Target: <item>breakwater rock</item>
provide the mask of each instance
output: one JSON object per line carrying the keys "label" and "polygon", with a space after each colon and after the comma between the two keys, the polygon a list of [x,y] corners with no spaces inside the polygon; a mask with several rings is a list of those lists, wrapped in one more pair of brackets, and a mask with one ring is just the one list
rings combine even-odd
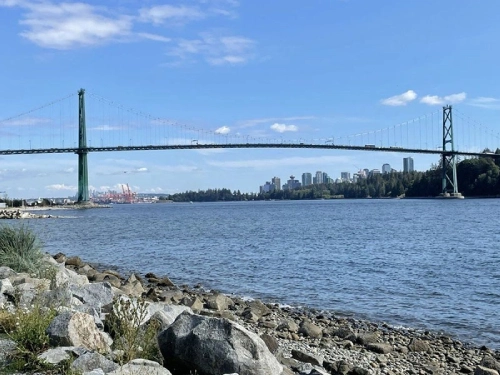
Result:
{"label": "breakwater rock", "polygon": [[[407,329],[397,329],[388,325],[336,316],[332,313],[309,309],[286,307],[205,290],[200,287],[177,286],[166,276],[132,274],[126,277],[115,271],[98,269],[77,258],[58,254],[48,260],[56,267],[57,272],[50,280],[38,279],[0,267],[0,308],[7,310],[14,308],[14,300],[26,307],[38,305],[55,306],[57,313],[47,330],[53,347],[39,356],[47,362],[56,363],[64,359],[73,358],[72,368],[84,374],[128,374],[271,375],[283,375],[430,374],[485,374],[498,375],[500,370],[500,352],[484,347],[473,347],[443,334]],[[117,336],[116,316],[126,317],[131,325],[144,332],[154,325],[154,342],[159,356],[154,360],[147,356],[146,341],[141,341],[141,348],[131,357],[124,356],[124,337]],[[0,340],[0,347],[15,354],[11,341]],[[9,360],[7,355],[0,362]]]}
{"label": "breakwater rock", "polygon": [[2,209],[4,210],[0,210],[0,220],[3,219],[24,219],[45,218],[52,218],[55,216],[51,215],[39,215],[31,213],[24,211],[12,209]]}

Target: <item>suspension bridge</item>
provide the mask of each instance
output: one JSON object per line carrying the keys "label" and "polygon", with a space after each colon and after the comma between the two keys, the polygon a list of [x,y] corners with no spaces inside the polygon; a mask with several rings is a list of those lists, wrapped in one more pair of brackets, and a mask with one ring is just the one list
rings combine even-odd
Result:
{"label": "suspension bridge", "polygon": [[78,203],[84,204],[89,201],[87,154],[94,152],[231,148],[316,149],[347,150],[377,152],[393,152],[415,154],[433,154],[441,156],[442,176],[441,197],[459,198],[456,170],[457,156],[476,157],[485,155],[484,149],[495,150],[500,144],[500,134],[472,120],[457,110],[452,113],[452,106],[445,106],[441,110],[398,124],[381,129],[367,131],[362,133],[310,140],[304,139],[260,138],[239,134],[230,134],[223,128],[216,130],[198,129],[127,108],[92,93],[85,95],[85,89],[18,115],[0,121],[0,155],[71,153],[78,154]]}

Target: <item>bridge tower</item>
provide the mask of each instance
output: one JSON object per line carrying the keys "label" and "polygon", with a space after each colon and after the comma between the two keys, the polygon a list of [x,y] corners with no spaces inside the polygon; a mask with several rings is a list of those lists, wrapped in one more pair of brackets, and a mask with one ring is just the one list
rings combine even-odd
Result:
{"label": "bridge tower", "polygon": [[456,198],[460,199],[464,197],[458,192],[456,165],[456,156],[454,148],[453,131],[452,110],[452,106],[448,105],[448,106],[443,107],[443,128],[442,163],[442,190],[438,198]]}
{"label": "bridge tower", "polygon": [[87,153],[88,155],[86,140],[86,132],[85,109],[85,97],[84,99],[85,89],[80,89],[78,93],[79,99],[79,144],[77,153],[78,155],[78,190],[77,203],[84,204],[89,202],[88,179],[88,174]]}

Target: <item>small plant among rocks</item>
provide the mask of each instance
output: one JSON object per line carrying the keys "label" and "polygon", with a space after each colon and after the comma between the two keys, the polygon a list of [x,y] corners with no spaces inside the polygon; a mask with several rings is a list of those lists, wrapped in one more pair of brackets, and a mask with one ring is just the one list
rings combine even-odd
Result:
{"label": "small plant among rocks", "polygon": [[106,319],[106,324],[110,333],[114,340],[114,349],[121,353],[121,358],[118,359],[120,363],[126,363],[137,358],[141,358],[156,361],[161,363],[161,356],[157,342],[157,335],[160,327],[160,323],[153,319],[149,320],[146,324],[140,324],[146,319],[148,312],[148,303],[143,299],[133,300],[126,298],[116,298],[111,312]]}
{"label": "small plant among rocks", "polygon": [[49,338],[45,331],[56,314],[54,310],[45,308],[38,306],[32,306],[30,310],[26,310],[18,308],[12,312],[5,310],[0,310],[0,331],[6,334],[8,338],[15,342],[16,346],[15,352],[9,356],[9,369],[19,371],[30,371],[49,370],[54,368],[42,362],[38,359],[38,355],[49,348]]}
{"label": "small plant among rocks", "polygon": [[0,227],[0,265],[9,267],[18,272],[26,272],[40,277],[51,272],[44,261],[44,255],[41,250],[42,246],[35,233],[28,228],[22,225],[17,227],[5,225]]}

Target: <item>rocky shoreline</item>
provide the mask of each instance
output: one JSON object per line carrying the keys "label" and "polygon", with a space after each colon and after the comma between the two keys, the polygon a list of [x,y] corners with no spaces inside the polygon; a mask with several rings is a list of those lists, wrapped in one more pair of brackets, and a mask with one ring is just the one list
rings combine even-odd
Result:
{"label": "rocky shoreline", "polygon": [[[199,287],[177,286],[167,277],[152,274],[124,276],[112,270],[101,271],[77,257],[67,257],[63,254],[56,254],[51,260],[59,269],[53,281],[35,279],[0,267],[0,307],[8,308],[15,287],[22,292],[19,300],[28,306],[37,301],[57,300],[60,313],[55,319],[61,319],[63,327],[49,333],[60,339],[54,341],[63,353],[70,351],[78,357],[74,362],[76,369],[87,375],[129,373],[130,368],[134,366],[134,374],[186,374],[215,375],[232,374],[247,375],[388,374],[480,374],[498,375],[500,371],[500,352],[484,347],[473,347],[444,335],[416,330],[403,329],[356,319],[339,317],[312,309],[285,307],[275,304],[229,296],[213,291],[207,291]],[[121,366],[114,361],[117,354],[110,349],[112,340],[103,330],[103,322],[112,300],[122,298],[132,302],[139,298],[147,299],[148,321],[155,318],[161,322],[158,341],[164,361],[163,367],[140,358]],[[90,318],[91,322],[83,331],[92,332],[95,337],[91,342],[69,337],[67,325]],[[10,348],[7,340],[0,340],[0,348]],[[39,285],[47,285],[47,289],[37,296],[35,290],[42,289]],[[79,360],[93,352],[92,360]],[[55,348],[46,357],[53,361]],[[105,355],[97,361],[97,351]]]}
{"label": "rocky shoreline", "polygon": [[4,209],[0,210],[0,220],[3,219],[32,219],[51,218],[55,218],[55,216],[51,215],[39,215],[28,212],[18,209]]}

